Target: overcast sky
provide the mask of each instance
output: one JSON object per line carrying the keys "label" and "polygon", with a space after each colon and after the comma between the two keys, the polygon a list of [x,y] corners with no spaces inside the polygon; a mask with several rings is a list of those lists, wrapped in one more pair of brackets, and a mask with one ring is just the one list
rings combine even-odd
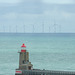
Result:
{"label": "overcast sky", "polygon": [[25,30],[25,32],[33,32],[33,24],[34,26],[34,32],[41,32],[43,31],[42,28],[44,23],[44,32],[49,33],[47,32],[52,32],[56,31],[57,33],[62,32],[64,32],[75,33],[75,0],[0,0],[0,32],[16,32],[16,26],[17,28],[17,32],[24,32],[24,28]]}

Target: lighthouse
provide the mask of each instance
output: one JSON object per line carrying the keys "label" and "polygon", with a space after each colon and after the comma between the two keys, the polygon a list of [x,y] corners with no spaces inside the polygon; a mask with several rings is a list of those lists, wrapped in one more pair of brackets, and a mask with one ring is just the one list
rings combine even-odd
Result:
{"label": "lighthouse", "polygon": [[38,69],[32,69],[33,66],[29,60],[29,52],[27,52],[25,44],[24,43],[21,47],[21,51],[19,53],[19,67],[20,68],[16,69],[15,75],[75,75],[75,71],[60,71],[50,70],[46,70],[42,69],[44,70]]}
{"label": "lighthouse", "polygon": [[29,60],[29,52],[27,52],[25,44],[24,43],[21,47],[21,51],[17,53],[19,53],[19,69],[20,69],[23,70],[21,69],[27,70],[31,70],[33,66]]}

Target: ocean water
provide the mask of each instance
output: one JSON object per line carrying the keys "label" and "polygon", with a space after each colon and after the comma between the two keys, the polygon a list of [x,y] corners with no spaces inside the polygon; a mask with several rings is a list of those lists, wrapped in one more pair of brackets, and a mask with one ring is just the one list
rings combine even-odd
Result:
{"label": "ocean water", "polygon": [[0,33],[0,75],[15,75],[15,69],[17,69],[19,65],[19,54],[17,52],[21,50],[21,46],[24,42],[27,47],[28,48],[26,48],[28,52],[29,50],[30,55],[29,53],[30,60],[33,65],[33,68],[38,69],[54,70],[72,71],[75,71],[75,35],[73,32],[72,34],[70,33],[54,34],[41,34],[43,33],[37,34],[19,34],[21,33],[14,34],[16,33],[8,34],[9,33],[4,34]]}

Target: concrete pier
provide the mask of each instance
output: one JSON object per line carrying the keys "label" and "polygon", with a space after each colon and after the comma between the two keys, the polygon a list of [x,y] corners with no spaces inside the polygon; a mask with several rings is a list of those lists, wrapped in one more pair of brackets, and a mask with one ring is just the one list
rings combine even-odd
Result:
{"label": "concrete pier", "polygon": [[73,71],[57,71],[47,70],[33,69],[33,66],[29,60],[29,52],[27,52],[26,48],[25,50],[26,47],[24,43],[21,47],[22,48],[20,52],[19,53],[19,67],[20,68],[16,69],[15,75],[75,75],[75,72]]}

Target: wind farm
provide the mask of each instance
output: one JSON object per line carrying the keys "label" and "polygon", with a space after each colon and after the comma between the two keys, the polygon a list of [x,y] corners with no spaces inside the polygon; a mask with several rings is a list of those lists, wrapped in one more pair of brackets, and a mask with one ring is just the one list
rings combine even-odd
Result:
{"label": "wind farm", "polygon": [[[37,25],[31,24],[29,27],[27,27],[28,25],[26,25],[24,24],[24,25],[22,25],[19,27],[18,25],[14,26],[14,29],[13,26],[9,25],[8,29],[5,26],[4,24],[2,30],[0,31],[0,33],[61,33],[62,31],[61,25],[55,24],[55,23],[52,26],[51,25],[49,25],[48,26],[46,24],[43,23],[43,24],[42,24],[38,28]],[[19,29],[22,29],[19,31]],[[28,28],[30,28],[28,29]]]}

